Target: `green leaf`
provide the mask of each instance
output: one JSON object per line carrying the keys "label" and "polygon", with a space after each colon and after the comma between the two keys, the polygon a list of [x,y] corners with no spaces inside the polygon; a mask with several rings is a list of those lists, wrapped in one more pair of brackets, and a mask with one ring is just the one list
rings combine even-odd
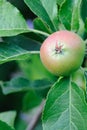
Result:
{"label": "green leaf", "polygon": [[57,4],[60,6],[67,0],[57,0]]}
{"label": "green leaf", "polygon": [[34,19],[33,24],[34,22],[34,27],[35,29],[43,31],[49,33],[49,34],[52,33],[52,32],[49,27],[48,27],[44,21],[39,18],[35,18],[37,19]]}
{"label": "green leaf", "polygon": [[84,38],[85,34],[85,23],[82,19],[81,17],[79,20],[79,29],[77,33],[79,35],[83,38]]}
{"label": "green leaf", "polygon": [[14,60],[21,60],[25,59],[29,57],[29,51],[27,51],[14,44],[4,43],[0,43],[0,64]]}
{"label": "green leaf", "polygon": [[24,32],[28,32],[29,30],[27,25],[26,22],[21,14],[18,9],[5,0],[3,1],[4,0],[0,0],[0,34],[1,38],[3,36],[10,36],[19,34]]}
{"label": "green leaf", "polygon": [[76,32],[77,30],[78,32],[79,26],[80,12],[81,1],[83,0],[73,0],[69,1],[71,0],[67,0],[63,2],[60,8],[59,13],[59,18],[61,22],[62,23],[63,23],[66,28],[66,29],[71,30]]}
{"label": "green leaf", "polygon": [[8,36],[12,36],[17,35],[21,33],[29,32],[33,32],[48,36],[48,34],[41,31],[36,30],[32,29],[29,29],[29,28],[25,20],[19,10],[11,4],[5,0],[0,0],[0,37]]}
{"label": "green leaf", "polygon": [[81,15],[83,20],[85,21],[87,17],[87,10],[86,12],[87,8],[87,0],[82,0],[81,7]]}
{"label": "green leaf", "polygon": [[45,23],[49,25],[49,27],[53,30],[51,31],[55,31],[58,30],[58,26],[57,11],[57,7],[56,0],[24,0],[25,2],[32,11],[39,17],[44,21],[47,22]]}
{"label": "green leaf", "polygon": [[28,110],[32,109],[37,106],[41,103],[42,99],[34,90],[29,91],[24,97],[23,100],[23,111],[30,111]]}
{"label": "green leaf", "polygon": [[8,125],[13,127],[14,125],[14,121],[16,116],[16,112],[14,111],[7,111],[9,112],[4,112],[0,113],[0,120],[7,123]]}
{"label": "green leaf", "polygon": [[85,100],[85,96],[83,90],[77,86],[77,85],[72,82],[70,82],[70,78],[66,77],[68,78],[62,78],[58,81],[56,83],[51,89],[48,94],[46,103],[43,114],[43,130],[87,130],[87,105]]}
{"label": "green leaf", "polygon": [[[39,52],[40,48],[41,45],[39,44],[41,44],[38,38],[38,41],[35,39],[34,40],[30,38],[29,38],[29,34],[26,35],[28,35],[28,36],[24,35],[20,35],[9,37],[7,37],[3,38],[4,42],[11,44],[13,44],[14,47],[16,45],[17,47],[17,45],[23,49],[25,50],[32,51],[37,51],[38,50]],[[36,35],[32,35],[32,33],[30,35],[34,36],[33,37],[34,38],[38,37],[37,36],[37,34],[36,37],[35,36]]]}
{"label": "green leaf", "polygon": [[87,17],[85,23],[85,29],[87,33]]}
{"label": "green leaf", "polygon": [[36,80],[32,81],[31,80],[29,81],[28,79],[21,77],[16,77],[12,79],[11,80],[11,81],[4,82],[0,82],[0,85],[4,94],[8,94],[17,92],[24,91],[33,90],[33,89],[37,91],[40,91],[41,94],[41,90],[43,93],[45,90],[50,88],[53,83],[53,82],[50,81],[45,79],[40,80]]}
{"label": "green leaf", "polygon": [[[47,38],[45,37],[49,37],[45,35],[43,31],[43,34],[41,34],[37,32],[36,33],[32,31],[24,35],[26,36],[32,40],[36,41],[34,42],[39,42],[39,44],[43,43],[43,41]],[[42,32],[42,31],[41,30],[41,32]],[[48,33],[48,35],[49,35],[49,34]]]}
{"label": "green leaf", "polygon": [[0,130],[15,130],[15,129],[9,126],[9,125],[2,121],[0,121]]}
{"label": "green leaf", "polygon": [[15,125],[15,129],[18,130],[26,130],[27,124],[27,122],[22,119],[21,118],[20,116],[17,120],[16,124]]}
{"label": "green leaf", "polygon": [[19,66],[21,69],[21,70],[29,80],[44,79],[48,79],[53,81],[54,78],[55,80],[55,76],[46,70],[42,63],[40,59],[40,56],[38,55],[32,55],[32,56],[28,58],[30,59],[26,59],[25,62],[21,60],[19,62],[18,60]]}
{"label": "green leaf", "polygon": [[86,102],[87,100],[87,68],[84,68],[85,77],[86,83]]}

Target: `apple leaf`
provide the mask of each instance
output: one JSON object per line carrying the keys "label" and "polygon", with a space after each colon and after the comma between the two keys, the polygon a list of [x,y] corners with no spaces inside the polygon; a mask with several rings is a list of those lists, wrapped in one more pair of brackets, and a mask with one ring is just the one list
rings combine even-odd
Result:
{"label": "apple leaf", "polygon": [[86,12],[87,8],[87,0],[82,0],[81,7],[81,12],[83,20],[85,21],[87,17],[87,10]]}
{"label": "apple leaf", "polygon": [[6,123],[2,121],[0,121],[0,130],[15,130],[15,129],[11,127]]}
{"label": "apple leaf", "polygon": [[8,111],[0,113],[0,120],[7,123],[9,126],[14,127],[14,121],[16,116],[16,112],[14,111]]}
{"label": "apple leaf", "polygon": [[66,77],[68,78],[62,78],[54,84],[54,85],[51,89],[48,94],[47,99],[43,113],[43,130],[87,130],[87,105],[85,99],[85,95],[82,89],[78,87],[75,83],[71,82],[70,83],[70,78]]}
{"label": "apple leaf", "polygon": [[57,0],[57,4],[60,6],[67,0]]}
{"label": "apple leaf", "polygon": [[25,112],[30,110],[33,109],[33,108],[38,106],[38,104],[39,106],[42,100],[43,99],[39,96],[41,95],[39,95],[33,90],[28,91],[24,96],[23,101],[23,111],[25,111]]}
{"label": "apple leaf", "polygon": [[14,6],[6,0],[0,0],[0,37],[8,36],[12,36],[17,35],[21,33],[33,32],[38,33],[43,35],[47,35],[48,37],[48,34],[41,31],[36,30],[32,29],[29,29],[29,28],[25,20],[19,10]]}
{"label": "apple leaf", "polygon": [[8,94],[23,91],[33,90],[33,89],[39,92],[40,90],[40,93],[43,93],[44,91],[49,89],[53,83],[54,82],[50,82],[49,80],[44,79],[40,80],[36,80],[32,81],[27,79],[23,77],[16,77],[10,80],[11,81],[3,82],[1,80],[0,85],[0,86],[2,89],[3,94]]}
{"label": "apple leaf", "polygon": [[81,36],[83,38],[85,34],[85,23],[81,17],[79,20],[79,28],[77,34]]}
{"label": "apple leaf", "polygon": [[29,57],[29,51],[27,51],[18,46],[14,44],[4,43],[1,42],[0,45],[0,64],[14,60],[21,60],[25,59]]}
{"label": "apple leaf", "polygon": [[32,11],[45,22],[46,22],[46,25],[47,23],[52,30],[53,31],[59,30],[58,29],[58,23],[57,14],[58,16],[57,11],[57,7],[56,0],[24,0],[25,2]]}
{"label": "apple leaf", "polygon": [[26,22],[21,14],[18,9],[11,4],[5,0],[3,1],[4,0],[0,0],[0,36],[10,36],[19,34],[25,32],[29,31],[28,27],[26,23]]}
{"label": "apple leaf", "polygon": [[84,74],[86,82],[86,102],[87,100],[87,68],[84,69]]}
{"label": "apple leaf", "polygon": [[[41,42],[40,40],[43,40],[37,37],[39,36],[36,35],[36,37],[35,36],[35,34],[34,36],[32,33],[30,34],[26,34],[29,36],[21,35],[20,35],[8,37],[3,38],[4,42],[6,43],[13,44],[13,48],[15,45],[18,46],[23,49],[29,51],[39,51],[40,50],[40,46]],[[28,37],[31,35],[34,37],[34,38],[36,38],[37,38],[38,39],[35,39],[34,40]],[[37,40],[38,40],[38,41],[37,42]]]}
{"label": "apple leaf", "polygon": [[87,17],[85,23],[85,29],[87,33]]}
{"label": "apple leaf", "polygon": [[78,32],[79,26],[80,12],[80,8],[82,0],[70,0],[72,1],[68,0],[65,0],[62,4],[59,11],[59,18],[62,24],[65,24],[63,25],[67,28],[65,29],[71,30],[76,32],[77,30]]}
{"label": "apple leaf", "polygon": [[35,29],[43,31],[49,33],[49,34],[52,33],[52,32],[45,22],[39,18],[35,18],[37,19],[34,19],[33,24],[34,22],[34,27]]}
{"label": "apple leaf", "polygon": [[55,79],[57,79],[56,76],[55,76],[49,72],[47,70],[43,65],[41,61],[40,56],[35,54],[35,55],[30,56],[29,59],[26,59],[25,62],[23,60],[19,60],[17,61],[21,69],[21,70],[26,76],[29,80],[45,79],[48,79],[52,81]]}

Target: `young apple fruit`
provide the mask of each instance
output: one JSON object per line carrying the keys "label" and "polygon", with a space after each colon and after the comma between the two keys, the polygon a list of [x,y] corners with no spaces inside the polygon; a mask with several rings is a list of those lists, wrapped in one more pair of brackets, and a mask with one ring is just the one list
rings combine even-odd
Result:
{"label": "young apple fruit", "polygon": [[75,83],[81,88],[85,91],[86,91],[86,83],[85,72],[83,68],[81,68],[79,69],[73,73],[72,72],[71,78],[74,83]]}
{"label": "young apple fruit", "polygon": [[43,64],[48,70],[49,71],[55,75],[60,76],[66,76],[70,75],[70,74],[78,69],[81,65],[83,61],[85,52],[85,46],[84,41],[79,37],[81,36],[79,36],[73,32],[65,30],[60,30],[62,31],[58,31],[50,35],[43,43],[40,50],[40,54],[41,60]]}

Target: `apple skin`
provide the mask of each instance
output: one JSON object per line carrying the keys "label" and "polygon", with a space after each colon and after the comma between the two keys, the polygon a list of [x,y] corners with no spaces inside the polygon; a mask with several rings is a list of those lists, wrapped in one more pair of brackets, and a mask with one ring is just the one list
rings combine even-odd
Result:
{"label": "apple skin", "polygon": [[79,69],[73,73],[72,72],[71,78],[74,83],[75,83],[81,88],[85,91],[86,91],[86,80],[84,72],[85,74],[85,72],[83,68],[81,68]]}
{"label": "apple skin", "polygon": [[66,76],[70,75],[70,74],[78,69],[81,65],[83,61],[85,52],[85,44],[83,40],[75,33],[70,31],[64,30],[60,30],[62,31],[58,31],[50,35],[43,43],[40,49],[40,57],[43,64],[47,69],[49,71],[55,75],[58,76]]}

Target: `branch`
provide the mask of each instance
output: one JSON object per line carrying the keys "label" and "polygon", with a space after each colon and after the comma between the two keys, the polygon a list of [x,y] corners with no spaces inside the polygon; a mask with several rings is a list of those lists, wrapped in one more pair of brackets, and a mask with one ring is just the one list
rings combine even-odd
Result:
{"label": "branch", "polygon": [[43,100],[36,113],[36,115],[34,115],[34,116],[31,121],[30,121],[28,126],[27,126],[26,130],[34,130],[34,129],[37,124],[37,123],[41,116],[43,108],[45,101]]}
{"label": "branch", "polygon": [[30,29],[29,31],[39,34],[43,35],[47,37],[50,35],[51,34],[49,34],[45,32],[34,29]]}

